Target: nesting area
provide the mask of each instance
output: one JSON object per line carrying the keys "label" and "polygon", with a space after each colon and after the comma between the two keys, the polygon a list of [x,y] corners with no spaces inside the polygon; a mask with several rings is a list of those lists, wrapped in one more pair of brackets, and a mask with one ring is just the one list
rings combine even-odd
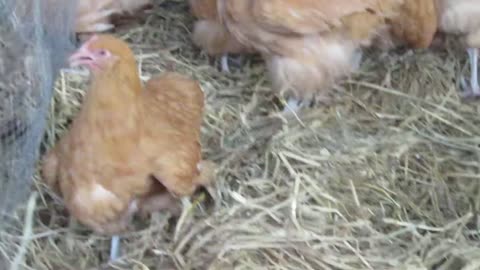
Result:
{"label": "nesting area", "polygon": [[[138,228],[123,236],[122,243],[122,263],[107,266],[110,238],[101,236],[70,220],[64,206],[38,180],[33,190],[39,193],[38,200],[22,207],[13,227],[0,236],[0,252],[13,259],[20,246],[24,247],[26,269],[44,270],[51,269],[312,269],[398,269],[464,270],[480,268],[480,252],[478,211],[480,206],[480,103],[463,101],[458,94],[458,75],[468,73],[464,49],[449,41],[446,47],[426,50],[368,51],[363,59],[360,71],[339,83],[332,92],[332,102],[301,111],[296,117],[281,117],[282,99],[272,91],[261,59],[249,58],[229,75],[218,71],[219,59],[210,58],[191,43],[190,32],[193,21],[185,1],[163,1],[154,9],[116,29],[115,34],[129,42],[136,53],[143,80],[167,70],[188,74],[199,80],[206,96],[202,143],[205,157],[220,164],[212,199],[203,192],[192,198],[179,219],[171,219],[168,213],[157,213],[148,220],[134,225]],[[69,121],[81,105],[88,75],[62,72],[57,80],[45,145],[53,144],[56,136],[68,128]],[[20,238],[27,233],[27,244]],[[31,224],[31,231],[23,228]]]}

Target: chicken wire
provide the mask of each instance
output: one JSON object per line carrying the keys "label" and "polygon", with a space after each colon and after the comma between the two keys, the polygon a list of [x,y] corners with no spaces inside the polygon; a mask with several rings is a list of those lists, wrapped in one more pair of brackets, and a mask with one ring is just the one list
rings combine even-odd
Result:
{"label": "chicken wire", "polygon": [[58,71],[65,62],[66,53],[72,49],[74,14],[76,1],[72,0],[57,1],[53,0],[0,0],[0,130],[0,212],[2,216],[0,223],[0,229],[12,212],[20,203],[25,201],[30,191],[39,151],[45,128],[48,110],[53,91],[54,81]]}

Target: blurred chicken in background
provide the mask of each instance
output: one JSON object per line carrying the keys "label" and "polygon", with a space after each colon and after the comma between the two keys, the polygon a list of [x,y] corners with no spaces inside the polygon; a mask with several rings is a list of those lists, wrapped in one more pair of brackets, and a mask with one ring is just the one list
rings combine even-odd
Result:
{"label": "blurred chicken in background", "polygon": [[[93,76],[80,111],[73,121],[69,130],[43,158],[42,173],[44,181],[62,196],[70,213],[81,222],[97,232],[113,235],[126,230],[133,215],[138,212],[149,212],[167,209],[178,212],[177,197],[191,195],[198,187],[208,185],[214,178],[214,164],[201,159],[200,130],[203,117],[204,97],[198,82],[176,73],[166,73],[152,78],[143,86],[138,74],[136,61],[133,53],[127,44],[121,40],[109,35],[94,35],[70,57],[70,65],[75,66],[81,65],[89,68]],[[118,239],[116,235],[112,240],[112,261],[117,257]]]}
{"label": "blurred chicken in background", "polygon": [[[270,72],[274,88],[281,90],[290,90],[294,98],[289,100],[288,107],[297,110],[301,101],[308,101],[315,97],[323,97],[327,89],[340,78],[347,75],[358,67],[361,57],[360,47],[371,46],[374,39],[381,38],[382,33],[388,33],[392,36],[405,39],[406,43],[422,46],[429,45],[436,30],[436,16],[419,16],[425,13],[435,12],[433,0],[421,1],[386,0],[348,0],[338,1],[316,0],[269,0],[265,1],[253,0],[242,1],[220,0],[219,11],[228,29],[243,43],[253,46],[263,54]],[[421,34],[413,36],[419,30]],[[427,34],[424,29],[430,30]],[[428,3],[423,5],[419,2]]]}
{"label": "blurred chicken in background", "polygon": [[198,20],[195,22],[192,34],[193,43],[207,52],[207,54],[214,56],[221,56],[221,68],[223,72],[230,72],[228,61],[228,54],[247,54],[255,52],[252,47],[248,47],[240,43],[233,35],[229,33],[226,27],[222,23],[218,15],[217,0],[189,0],[190,8],[192,13]]}
{"label": "blurred chicken in background", "polygon": [[320,0],[191,0],[191,4],[198,15],[203,10],[210,23],[214,21],[215,27],[203,27],[201,32],[198,25],[206,25],[205,21],[198,21],[193,34],[199,36],[197,43],[208,52],[210,41],[232,36],[246,48],[252,48],[264,56],[274,89],[280,92],[287,92],[289,97],[287,107],[294,110],[315,99],[322,99],[326,97],[327,91],[333,84],[356,69],[360,64],[363,47],[370,46],[379,39],[394,39],[395,44],[405,44],[415,47],[426,47],[430,44],[437,29],[437,20],[434,0],[417,1],[413,0],[342,0],[338,1]]}
{"label": "blurred chicken in background", "polygon": [[76,31],[78,33],[89,33],[102,32],[110,30],[115,27],[114,26],[111,21],[111,15],[131,14],[150,4],[152,0],[78,0],[77,14]]}
{"label": "blurred chicken in background", "polygon": [[439,30],[448,34],[455,34],[461,36],[465,45],[466,45],[469,58],[471,73],[470,81],[469,85],[462,83],[464,97],[476,97],[480,96],[480,89],[478,79],[478,56],[480,45],[480,1],[476,0],[438,0],[439,26]]}

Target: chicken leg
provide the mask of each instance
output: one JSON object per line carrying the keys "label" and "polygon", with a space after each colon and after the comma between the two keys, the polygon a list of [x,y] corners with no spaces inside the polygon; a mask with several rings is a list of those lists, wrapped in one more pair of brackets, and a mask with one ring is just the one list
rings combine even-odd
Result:
{"label": "chicken leg", "polygon": [[227,53],[226,53],[222,55],[221,60],[221,71],[226,73],[230,73],[230,71],[229,60],[233,62],[236,65],[234,66],[240,67],[242,63],[243,59],[243,56],[233,57],[232,57]]}
{"label": "chicken leg", "polygon": [[478,53],[479,49],[477,48],[469,48],[467,51],[469,56],[470,68],[471,72],[470,81],[470,85],[467,86],[464,82],[462,85],[462,96],[465,98],[480,97],[480,88],[478,80]]}
{"label": "chicken leg", "polygon": [[304,102],[300,100],[298,100],[294,98],[289,98],[287,101],[287,103],[283,110],[283,113],[291,112],[294,113],[298,112],[304,105]]}
{"label": "chicken leg", "polygon": [[230,71],[228,61],[228,54],[224,54],[223,56],[222,54],[221,61],[221,68],[222,72],[230,73]]}
{"label": "chicken leg", "polygon": [[110,261],[112,262],[116,260],[117,260],[119,251],[120,243],[120,237],[117,235],[113,235],[111,239],[110,256]]}
{"label": "chicken leg", "polygon": [[[125,214],[122,218],[120,223],[122,228],[126,228],[127,224],[129,224],[134,215],[139,209],[138,201],[134,200],[129,204],[128,209]],[[113,235],[111,239],[110,256],[110,262],[113,262],[117,260],[119,256],[120,244],[120,236],[118,235]]]}
{"label": "chicken leg", "polygon": [[[141,215],[145,217],[149,213],[159,211],[166,209],[170,210],[174,215],[179,215],[182,210],[178,204],[176,199],[168,192],[162,191],[160,193],[148,196],[142,199],[139,205],[140,206],[139,210]],[[120,247],[120,238],[117,234],[111,237],[110,258],[110,262],[117,261]],[[129,218],[131,214],[137,210],[136,202],[129,205],[131,210],[127,213]],[[161,188],[163,191],[163,186],[155,188]]]}

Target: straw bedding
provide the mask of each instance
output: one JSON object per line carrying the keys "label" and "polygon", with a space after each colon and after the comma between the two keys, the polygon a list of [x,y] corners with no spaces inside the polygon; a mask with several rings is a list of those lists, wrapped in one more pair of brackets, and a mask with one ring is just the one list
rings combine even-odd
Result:
{"label": "straw bedding", "polygon": [[[282,99],[272,93],[262,61],[250,57],[230,75],[219,72],[218,64],[192,45],[189,37],[192,21],[185,2],[162,3],[140,21],[130,22],[116,30],[116,34],[129,42],[137,55],[144,79],[164,70],[172,70],[191,75],[200,81],[206,94],[205,120],[202,131],[205,156],[219,163],[220,167],[213,198],[201,194],[193,198],[179,220],[172,220],[167,213],[156,214],[149,221],[137,224],[138,229],[127,234],[122,243],[124,261],[115,266],[107,266],[109,239],[95,234],[68,219],[64,207],[38,182],[35,189],[40,199],[22,209],[16,217],[18,224],[0,236],[0,250],[12,259],[21,245],[25,247],[25,269],[123,269],[386,269],[480,269],[480,249],[478,239],[480,117],[478,103],[461,101],[458,95],[457,76],[467,71],[463,50],[449,41],[447,48],[415,51],[368,52],[358,73],[336,85],[330,105],[319,105],[301,112],[295,118],[280,115]],[[69,121],[80,106],[87,77],[82,74],[62,73],[58,80],[45,144],[52,144],[55,137],[68,127]],[[22,245],[21,236],[29,232],[29,242]],[[24,226],[31,226],[31,232],[23,231]]]}

